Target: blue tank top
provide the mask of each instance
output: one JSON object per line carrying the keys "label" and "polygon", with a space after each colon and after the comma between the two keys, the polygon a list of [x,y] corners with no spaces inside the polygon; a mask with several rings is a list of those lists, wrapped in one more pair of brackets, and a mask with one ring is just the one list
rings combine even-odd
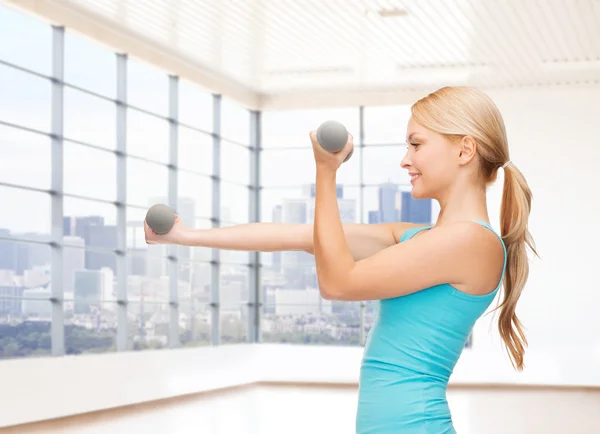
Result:
{"label": "blue tank top", "polygon": [[[501,238],[486,221],[475,221],[491,230],[499,239],[504,250],[504,263],[500,280],[496,288],[486,295],[471,295],[458,290],[449,284],[436,285],[408,295],[375,302],[376,313],[373,325],[368,335],[360,372],[358,408],[356,422],[356,434],[376,433],[381,434],[395,433],[412,434],[446,434],[455,433],[446,397],[447,384],[475,323],[491,304],[501,286],[506,266],[506,248]],[[419,232],[433,227],[425,226],[410,229],[404,232],[399,242],[406,242]]]}

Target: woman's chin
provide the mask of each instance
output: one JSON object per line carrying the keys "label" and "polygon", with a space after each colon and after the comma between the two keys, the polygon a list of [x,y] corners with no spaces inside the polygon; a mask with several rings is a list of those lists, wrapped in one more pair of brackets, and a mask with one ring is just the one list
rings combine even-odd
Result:
{"label": "woman's chin", "polygon": [[418,186],[413,186],[412,191],[411,189],[411,194],[414,200],[415,199],[421,199],[426,198],[426,196],[421,188],[417,187]]}

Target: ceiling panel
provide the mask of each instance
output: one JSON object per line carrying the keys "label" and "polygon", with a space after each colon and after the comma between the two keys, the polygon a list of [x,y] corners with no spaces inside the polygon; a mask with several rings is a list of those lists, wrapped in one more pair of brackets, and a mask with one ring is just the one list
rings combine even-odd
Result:
{"label": "ceiling panel", "polygon": [[[472,85],[489,89],[531,86],[600,84],[600,0],[370,0],[366,1],[340,0],[46,0],[46,4],[71,11],[101,24],[104,33],[136,38],[203,73],[205,77],[214,76],[242,87],[257,97],[257,102],[290,97],[333,94],[382,92],[389,90],[411,92],[452,84]],[[27,7],[33,2],[22,0],[4,0]],[[101,39],[103,32],[95,29],[92,36]],[[130,54],[144,56],[142,50]]]}

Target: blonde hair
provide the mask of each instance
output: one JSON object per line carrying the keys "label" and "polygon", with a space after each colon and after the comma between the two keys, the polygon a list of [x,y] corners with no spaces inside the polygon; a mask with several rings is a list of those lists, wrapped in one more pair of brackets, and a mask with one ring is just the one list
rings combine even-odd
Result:
{"label": "blonde hair", "polygon": [[[489,96],[480,90],[468,87],[444,87],[428,95],[415,103],[411,109],[413,119],[425,128],[451,138],[470,136],[475,138],[480,165],[480,175],[486,186],[496,180],[498,169],[510,160],[505,125],[499,110]],[[529,265],[526,248],[527,246],[537,255],[533,239],[528,229],[528,219],[531,211],[532,193],[523,175],[511,162],[504,169],[504,181],[500,214],[501,236],[507,250],[507,262],[504,280],[504,296],[502,302],[493,310],[500,309],[498,324],[499,332],[514,368],[520,371],[524,368],[524,355],[527,342],[522,325],[515,312],[516,306],[529,275]]]}

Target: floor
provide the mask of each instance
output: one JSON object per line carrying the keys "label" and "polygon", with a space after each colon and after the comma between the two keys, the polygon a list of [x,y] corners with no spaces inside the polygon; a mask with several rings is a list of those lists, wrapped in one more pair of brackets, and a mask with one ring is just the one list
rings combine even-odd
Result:
{"label": "floor", "polygon": [[[278,433],[294,434],[319,433],[354,434],[354,415],[357,391],[355,387],[347,386],[334,387],[274,385],[255,385],[203,395],[186,397],[162,402],[135,406],[11,428],[0,429],[0,433],[39,434],[103,434],[107,433],[174,434],[272,434]],[[600,390],[500,389],[473,388],[448,390],[448,399],[458,434],[589,434],[598,434],[600,423]]]}

